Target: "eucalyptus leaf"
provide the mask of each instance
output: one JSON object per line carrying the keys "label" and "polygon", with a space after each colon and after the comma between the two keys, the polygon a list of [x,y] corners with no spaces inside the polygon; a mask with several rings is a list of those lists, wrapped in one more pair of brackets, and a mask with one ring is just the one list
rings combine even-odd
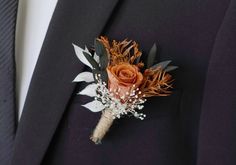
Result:
{"label": "eucalyptus leaf", "polygon": [[172,71],[178,68],[178,66],[167,66],[167,68],[163,71],[168,72]]}
{"label": "eucalyptus leaf", "polygon": [[86,58],[91,65],[94,69],[99,70],[99,65],[98,64],[91,55],[84,51],[83,52],[83,53]]}
{"label": "eucalyptus leaf", "polygon": [[147,62],[147,68],[151,67],[154,63],[157,53],[157,47],[155,43],[150,50],[148,55]]}
{"label": "eucalyptus leaf", "polygon": [[102,42],[98,41],[100,40],[95,39],[94,42],[95,51],[98,56],[102,56],[106,55],[107,57],[107,52],[105,47]]}
{"label": "eucalyptus leaf", "polygon": [[151,69],[155,69],[159,68],[164,70],[171,62],[171,60],[167,60],[169,61],[164,61],[159,63],[152,66]]}
{"label": "eucalyptus leaf", "polygon": [[100,67],[101,65],[101,70],[107,69],[106,68],[108,64],[108,59],[109,61],[106,49],[102,42],[98,41],[100,40],[95,39],[94,43],[95,51],[96,55],[100,57],[99,59]]}
{"label": "eucalyptus leaf", "polygon": [[103,82],[107,82],[105,83],[108,84],[108,75],[106,70],[102,70],[101,73],[101,77]]}
{"label": "eucalyptus leaf", "polygon": [[107,68],[108,62],[108,56],[107,55],[104,55],[100,56],[100,57],[99,61],[101,69],[101,70],[105,70]]}

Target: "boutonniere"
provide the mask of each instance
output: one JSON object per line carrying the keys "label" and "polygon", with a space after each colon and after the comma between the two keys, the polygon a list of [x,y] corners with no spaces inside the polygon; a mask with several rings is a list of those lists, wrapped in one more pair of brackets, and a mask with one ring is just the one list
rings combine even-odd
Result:
{"label": "boutonniere", "polygon": [[73,81],[74,82],[81,82],[83,81],[89,84],[77,94],[82,95],[86,95],[94,98],[94,100],[82,106],[83,106],[93,112],[103,112],[100,119],[90,138],[95,144],[99,144],[111,126],[114,120],[126,115],[135,117],[142,120],[144,119],[146,115],[140,112],[144,107],[144,103],[148,97],[159,96],[167,96],[171,94],[171,91],[173,79],[169,72],[177,68],[178,67],[169,65],[172,61],[165,61],[155,64],[154,64],[157,48],[155,43],[147,56],[147,60],[145,64],[141,61],[141,56],[142,54],[138,47],[138,44],[134,41],[125,40],[120,42],[114,40],[111,42],[105,37],[101,37],[96,39],[95,38],[94,47],[89,51],[87,47],[83,49],[73,44],[75,52],[79,60],[91,69],[91,72],[85,72],[79,73]]}

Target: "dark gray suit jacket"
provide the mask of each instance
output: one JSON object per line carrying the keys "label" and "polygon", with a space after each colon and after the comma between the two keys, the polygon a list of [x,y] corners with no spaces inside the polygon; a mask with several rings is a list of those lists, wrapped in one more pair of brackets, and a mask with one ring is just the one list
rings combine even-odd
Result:
{"label": "dark gray suit jacket", "polygon": [[[131,165],[236,165],[236,47],[236,0],[123,0],[59,0],[44,42],[32,79],[20,123],[17,132],[14,155],[12,165]],[[95,37],[102,34],[112,39],[121,40],[128,38],[137,41],[145,54],[156,41],[158,45],[158,60],[173,60],[174,64],[180,67],[174,75],[175,79],[175,88],[171,97],[156,97],[149,100],[145,106],[144,111],[148,116],[144,121],[124,118],[116,121],[101,145],[95,145],[88,139],[101,114],[92,113],[80,105],[87,102],[87,98],[75,94],[83,87],[71,82],[77,74],[86,69],[78,60],[73,50],[72,43],[82,46],[91,46]]]}

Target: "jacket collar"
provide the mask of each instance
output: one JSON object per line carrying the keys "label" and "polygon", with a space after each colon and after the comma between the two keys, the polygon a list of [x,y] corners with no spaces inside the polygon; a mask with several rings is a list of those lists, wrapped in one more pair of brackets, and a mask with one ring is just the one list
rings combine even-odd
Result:
{"label": "jacket collar", "polygon": [[23,165],[28,164],[33,165],[37,165],[41,162],[66,108],[74,89],[75,85],[71,82],[77,74],[82,71],[83,65],[79,63],[72,46],[72,42],[80,46],[91,45],[95,37],[99,36],[103,30],[113,10],[118,2],[118,0],[59,0],[54,13],[38,60],[36,66],[31,82],[24,107],[22,116],[18,128],[15,141],[15,148],[12,165]]}

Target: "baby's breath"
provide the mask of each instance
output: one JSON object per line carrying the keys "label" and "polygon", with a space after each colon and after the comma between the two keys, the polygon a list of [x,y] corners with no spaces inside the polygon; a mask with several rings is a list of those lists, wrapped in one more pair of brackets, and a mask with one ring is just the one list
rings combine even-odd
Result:
{"label": "baby's breath", "polygon": [[95,100],[97,100],[101,102],[106,108],[111,110],[114,119],[118,118],[122,118],[120,117],[126,115],[131,115],[142,120],[146,117],[146,115],[138,112],[144,108],[144,104],[146,100],[139,89],[140,88],[135,88],[135,86],[133,86],[133,90],[129,91],[131,92],[126,92],[126,94],[122,96],[120,94],[120,89],[109,89],[107,88],[107,84],[101,80],[101,77],[98,73],[95,77],[97,81],[97,94],[95,98]]}

